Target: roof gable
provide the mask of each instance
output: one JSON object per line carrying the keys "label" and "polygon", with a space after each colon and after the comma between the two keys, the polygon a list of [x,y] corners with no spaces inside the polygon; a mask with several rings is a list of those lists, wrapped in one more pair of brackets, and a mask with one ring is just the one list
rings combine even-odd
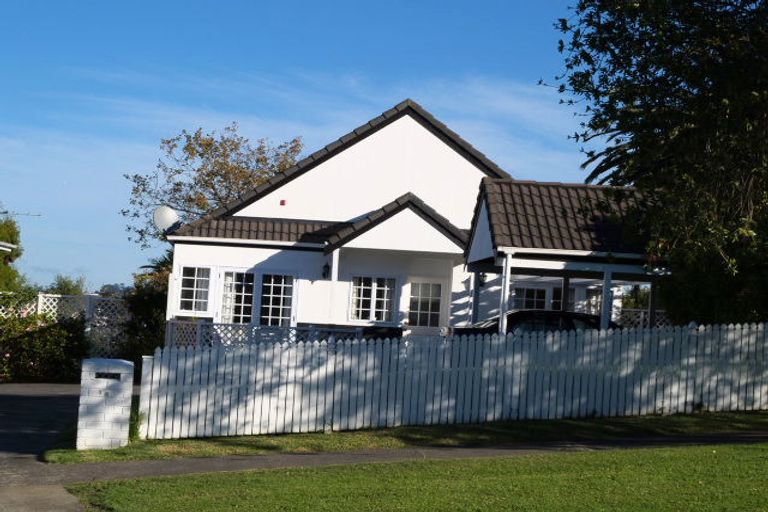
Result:
{"label": "roof gable", "polygon": [[437,119],[413,100],[408,99],[343,136],[336,141],[313,153],[287,170],[276,175],[266,183],[258,187],[243,197],[211,212],[211,217],[223,217],[235,215],[245,208],[346,150],[405,116],[410,117],[460,155],[487,176],[507,179],[509,175],[483,154]]}
{"label": "roof gable", "polygon": [[[345,245],[369,231],[373,229],[407,209],[411,211],[438,231],[460,249],[458,252],[462,252],[467,242],[467,233],[456,227],[445,218],[413,194],[407,193],[379,209],[373,211],[329,236],[327,241],[326,252],[330,252]],[[412,234],[401,233],[401,237],[406,236],[412,236]]]}
{"label": "roof gable", "polygon": [[488,217],[488,212],[486,202],[484,198],[479,199],[477,218],[476,220],[477,224],[473,226],[469,242],[467,246],[467,262],[472,262],[495,257],[495,250],[492,239]]}

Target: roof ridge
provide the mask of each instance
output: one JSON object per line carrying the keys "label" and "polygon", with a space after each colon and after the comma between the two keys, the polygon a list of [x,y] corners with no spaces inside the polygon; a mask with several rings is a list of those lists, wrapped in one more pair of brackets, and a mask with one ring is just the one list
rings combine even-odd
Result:
{"label": "roof ridge", "polygon": [[522,180],[511,178],[497,178],[487,177],[482,180],[491,183],[522,185],[551,186],[555,186],[573,188],[583,188],[604,190],[607,189],[633,190],[637,187],[615,185],[601,185],[585,183],[571,182],[544,181],[530,180]]}
{"label": "roof ridge", "polygon": [[[254,216],[234,216],[230,217],[221,218],[211,217],[206,220],[224,222],[231,221],[266,221],[285,222],[308,223],[325,223],[329,224],[344,223],[349,223],[349,220],[339,220],[317,219],[298,218],[280,217]],[[201,218],[193,222],[197,223],[201,221]]]}

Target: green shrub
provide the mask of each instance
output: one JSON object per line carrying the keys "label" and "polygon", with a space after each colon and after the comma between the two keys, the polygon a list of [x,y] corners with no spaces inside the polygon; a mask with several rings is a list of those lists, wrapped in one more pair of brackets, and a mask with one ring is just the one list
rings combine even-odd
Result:
{"label": "green shrub", "polygon": [[0,320],[0,382],[77,382],[79,378],[81,360],[87,356],[89,345],[84,333],[84,323],[82,319],[65,320],[56,322],[42,315],[31,315],[24,317],[11,317]]}
{"label": "green shrub", "polygon": [[125,297],[127,307],[130,314],[128,319],[124,325],[124,341],[120,349],[119,357],[134,362],[135,376],[135,382],[139,382],[143,355],[152,355],[156,347],[164,346],[166,295],[166,290],[146,282],[139,282]]}

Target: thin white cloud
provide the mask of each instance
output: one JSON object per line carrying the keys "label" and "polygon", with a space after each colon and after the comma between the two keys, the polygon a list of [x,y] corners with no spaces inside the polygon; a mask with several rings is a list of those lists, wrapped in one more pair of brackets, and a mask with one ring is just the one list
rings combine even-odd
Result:
{"label": "thin white cloud", "polygon": [[47,126],[0,124],[0,173],[3,177],[2,201],[9,207],[23,211],[38,210],[45,215],[40,222],[24,219],[22,227],[27,252],[19,263],[37,282],[49,282],[53,268],[72,271],[84,265],[90,283],[129,281],[131,273],[150,256],[125,240],[124,221],[116,212],[127,202],[128,188],[122,173],[150,170],[157,164],[159,138],[177,134],[183,128],[219,129],[233,121],[240,122],[241,132],[252,138],[267,137],[276,142],[303,135],[307,152],[314,151],[407,97],[412,97],[517,178],[553,181],[582,181],[584,173],[577,168],[582,159],[575,144],[565,138],[577,125],[552,90],[534,85],[485,77],[415,81],[404,83],[378,83],[359,75],[338,76],[305,72],[283,77],[237,74],[215,77],[173,76],[166,73],[152,74],[128,70],[71,70],[101,85],[88,93],[49,92],[44,99],[49,104]]}

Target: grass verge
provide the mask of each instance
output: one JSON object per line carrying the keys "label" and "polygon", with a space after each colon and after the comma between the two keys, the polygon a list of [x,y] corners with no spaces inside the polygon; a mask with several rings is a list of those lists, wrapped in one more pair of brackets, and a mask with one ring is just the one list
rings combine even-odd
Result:
{"label": "grass verge", "polygon": [[299,511],[320,511],[345,510],[367,511],[480,510],[663,511],[768,510],[768,474],[765,469],[768,452],[768,444],[652,449],[641,449],[578,453],[563,453],[505,458],[356,465],[309,469],[272,470],[144,479],[78,485],[67,487],[91,510],[130,511],[156,510],[189,512],[222,510]]}
{"label": "grass verge", "polygon": [[601,440],[658,436],[684,436],[741,432],[768,432],[768,413],[762,412],[744,413],[702,413],[687,415],[565,420],[501,422],[483,424],[406,427],[348,432],[296,434],[152,441],[138,440],[120,449],[78,451],[74,449],[75,430],[68,431],[53,448],[44,453],[44,460],[55,463],[69,463],[224,456],[229,455],[260,455],[272,453],[307,453],[349,451],[353,450],[434,446],[439,447],[508,445],[521,442]]}

